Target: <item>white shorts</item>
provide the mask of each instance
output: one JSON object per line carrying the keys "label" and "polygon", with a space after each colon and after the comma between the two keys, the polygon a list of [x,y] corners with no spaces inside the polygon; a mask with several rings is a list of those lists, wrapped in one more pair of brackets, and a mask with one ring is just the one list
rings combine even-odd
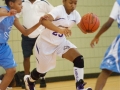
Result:
{"label": "white shorts", "polygon": [[56,55],[60,56],[61,58],[63,54],[67,52],[70,48],[77,48],[76,46],[69,41],[65,39],[60,45],[54,45],[46,41],[41,38],[40,38],[38,39],[37,39],[34,50],[35,50],[35,55],[37,63],[37,71],[40,73],[45,73],[54,68],[55,68],[56,64]]}

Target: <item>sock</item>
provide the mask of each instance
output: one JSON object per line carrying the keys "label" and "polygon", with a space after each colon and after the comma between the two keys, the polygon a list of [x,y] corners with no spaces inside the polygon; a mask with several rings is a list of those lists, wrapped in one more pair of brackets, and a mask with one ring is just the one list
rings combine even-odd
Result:
{"label": "sock", "polygon": [[77,83],[79,80],[84,78],[84,68],[80,68],[74,67],[74,76]]}

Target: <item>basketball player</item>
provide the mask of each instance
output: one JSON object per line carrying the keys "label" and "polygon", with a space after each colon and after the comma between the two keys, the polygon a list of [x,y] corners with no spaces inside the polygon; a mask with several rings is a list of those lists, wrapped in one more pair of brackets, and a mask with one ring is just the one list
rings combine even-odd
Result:
{"label": "basketball player", "polygon": [[[34,26],[29,29],[25,30],[25,28],[21,25],[19,21],[15,16],[16,13],[20,13],[22,8],[22,1],[20,0],[5,0],[5,3],[7,6],[0,7],[0,66],[4,68],[6,72],[4,78],[3,78],[1,83],[0,86],[0,90],[5,90],[12,80],[16,71],[16,65],[15,61],[13,57],[13,54],[7,42],[9,38],[9,34],[13,25],[23,34],[26,36],[28,35],[38,28],[41,24],[41,21],[42,17],[38,22],[38,23],[34,25]],[[64,31],[70,33],[68,29],[64,29],[62,33],[66,35],[66,33],[64,33]]]}
{"label": "basketball player", "polygon": [[[111,74],[113,72],[115,72],[120,73],[120,54],[119,56],[120,52],[120,35],[118,35],[109,47],[108,50],[107,50],[103,60],[100,67],[102,70],[97,80],[96,85],[94,90],[103,90],[103,89],[108,78]],[[94,43],[96,43],[97,44],[101,35],[110,28],[114,21],[117,20],[119,28],[120,26],[120,11],[119,13],[120,9],[120,5],[117,3],[120,2],[119,0],[117,1],[115,1],[115,2],[110,15],[108,21],[104,24],[100,30],[91,42],[91,47],[94,47]]]}
{"label": "basketball player", "polygon": [[[23,5],[22,12],[16,16],[20,15],[19,16],[22,14],[23,20],[23,25],[25,28],[29,28],[33,26],[38,22],[40,17],[51,11],[53,8],[53,6],[46,0],[23,0],[25,1],[21,4]],[[28,36],[24,36],[22,33],[21,37],[22,36],[21,46],[22,44],[23,55],[24,59],[23,63],[25,75],[29,75],[30,73],[30,57],[33,53],[33,51],[32,51],[36,40],[38,35],[39,35],[44,28],[41,24],[41,26],[39,28],[29,35],[29,38]],[[40,87],[43,88],[41,87],[46,87],[46,83],[44,78],[44,74],[42,78],[41,76],[40,83]],[[26,87],[25,86],[23,81],[22,85],[23,83],[22,88]]]}
{"label": "basketball player", "polygon": [[[37,39],[35,46],[35,54],[37,63],[37,67],[32,71],[30,77],[26,77],[25,86],[26,84],[27,90],[35,90],[34,87],[34,82],[39,79],[40,76],[45,73],[54,68],[55,68],[56,64],[56,55],[58,55],[63,58],[67,59],[73,63],[74,67],[74,74],[76,82],[76,90],[93,90],[90,88],[84,89],[84,86],[85,84],[83,80],[84,76],[84,60],[83,56],[79,53],[76,46],[66,39],[65,35],[62,34],[58,32],[60,27],[62,29],[68,28],[69,30],[74,24],[78,24],[77,25],[79,29],[79,25],[81,17],[80,17],[79,13],[75,10],[78,0],[63,0],[63,5],[58,6],[53,9],[47,16],[50,20],[42,20],[42,24],[46,27],[41,34]],[[66,33],[68,33],[67,31]],[[85,31],[84,33],[86,33]],[[62,30],[61,31],[62,33]],[[69,34],[68,35],[69,37]]]}

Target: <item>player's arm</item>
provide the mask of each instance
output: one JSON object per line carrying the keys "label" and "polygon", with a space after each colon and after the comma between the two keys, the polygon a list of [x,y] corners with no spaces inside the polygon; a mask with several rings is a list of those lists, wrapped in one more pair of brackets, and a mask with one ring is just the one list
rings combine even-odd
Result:
{"label": "player's arm", "polygon": [[2,8],[0,8],[0,16],[11,16],[16,14],[18,12],[16,10],[12,9],[8,12],[6,9]]}
{"label": "player's arm", "polygon": [[41,18],[40,21],[38,23],[29,29],[25,29],[20,23],[18,18],[15,18],[14,25],[23,35],[27,36],[35,30],[41,25]]}
{"label": "player's arm", "polygon": [[91,42],[90,44],[92,48],[93,47],[95,46],[94,43],[95,42],[97,44],[99,40],[99,37],[105,32],[109,29],[114,21],[114,19],[113,18],[109,18],[107,22],[103,25],[99,31]]}
{"label": "player's arm", "polygon": [[64,29],[61,29],[53,24],[51,21],[55,20],[54,19],[52,15],[48,14],[43,17],[44,18],[48,18],[46,19],[42,19],[42,25],[51,30],[59,33],[63,34],[68,37],[69,36],[71,35],[71,30],[67,29],[68,28]]}
{"label": "player's arm", "polygon": [[109,29],[114,21],[114,19],[110,18],[109,18],[107,22],[104,24],[96,35],[95,38],[99,38],[103,33]]}
{"label": "player's arm", "polygon": [[99,37],[105,32],[109,29],[114,21],[115,20],[116,20],[119,14],[119,6],[117,2],[115,2],[112,9],[109,19],[108,18],[107,23],[106,21],[102,27],[101,27],[99,31],[91,42],[90,44],[92,48],[93,46],[94,48],[95,43],[94,45],[95,42],[97,44],[99,40]]}

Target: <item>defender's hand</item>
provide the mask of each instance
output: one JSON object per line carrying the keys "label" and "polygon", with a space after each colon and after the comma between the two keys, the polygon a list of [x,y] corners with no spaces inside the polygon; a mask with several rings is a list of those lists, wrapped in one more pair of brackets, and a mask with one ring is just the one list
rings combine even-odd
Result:
{"label": "defender's hand", "polygon": [[93,49],[95,45],[95,42],[97,44],[99,40],[99,38],[95,38],[91,41],[90,45]]}
{"label": "defender's hand", "polygon": [[15,9],[11,9],[8,13],[10,14],[7,16],[13,16],[18,13],[17,12]]}

